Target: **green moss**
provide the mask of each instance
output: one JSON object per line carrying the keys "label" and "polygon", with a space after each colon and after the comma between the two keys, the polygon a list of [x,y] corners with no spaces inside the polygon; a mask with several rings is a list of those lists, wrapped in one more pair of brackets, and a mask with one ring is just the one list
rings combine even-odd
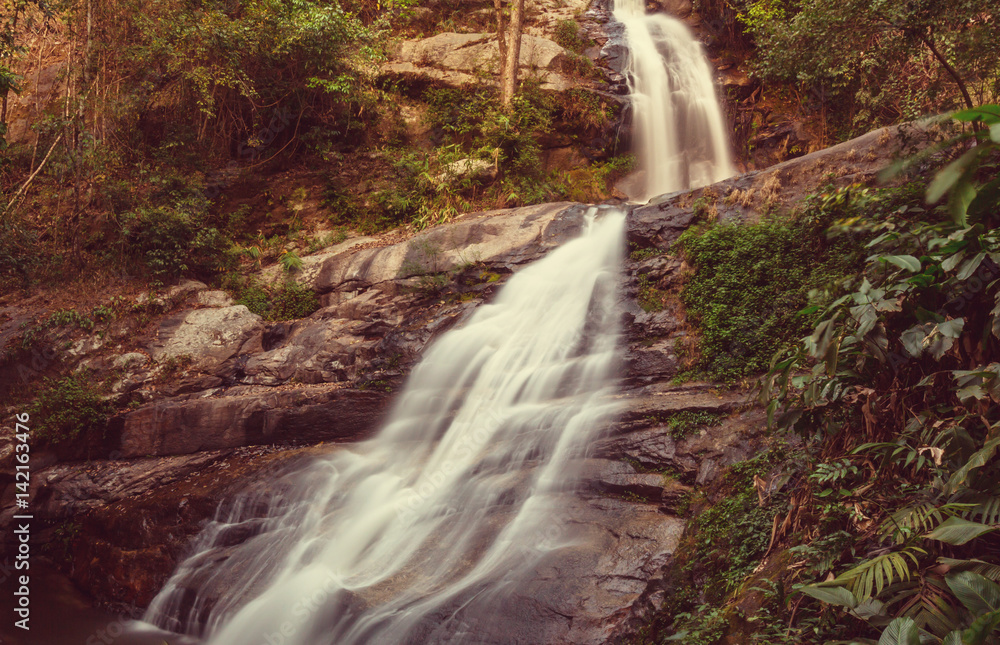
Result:
{"label": "green moss", "polygon": [[767,370],[773,354],[807,333],[815,319],[815,311],[804,310],[810,304],[816,304],[828,287],[854,272],[862,259],[862,240],[853,235],[827,236],[827,230],[835,221],[854,214],[863,214],[868,204],[847,199],[836,201],[823,194],[808,201],[801,214],[789,219],[770,218],[754,225],[708,224],[685,231],[677,243],[696,271],[682,290],[681,298],[700,333],[700,358],[697,367],[704,375],[717,380],[732,381]]}
{"label": "green moss", "polygon": [[647,312],[662,311],[666,306],[666,293],[656,288],[655,283],[648,273],[639,276],[638,281],[638,288],[637,299],[638,303],[643,310]]}
{"label": "green moss", "polygon": [[700,428],[719,425],[722,421],[723,415],[717,413],[706,411],[682,411],[670,416],[667,421],[667,425],[671,435],[675,440],[679,440],[691,435]]}

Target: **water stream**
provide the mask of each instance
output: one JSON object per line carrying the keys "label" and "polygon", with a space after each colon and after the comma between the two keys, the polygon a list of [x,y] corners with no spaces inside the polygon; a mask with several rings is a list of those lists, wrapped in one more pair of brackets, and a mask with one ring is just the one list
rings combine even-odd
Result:
{"label": "water stream", "polygon": [[387,424],[373,440],[337,452],[255,494],[236,500],[200,535],[193,551],[149,607],[144,620],[171,631],[201,636],[212,645],[324,645],[483,642],[474,634],[491,621],[504,620],[497,609],[541,558],[574,542],[570,524],[552,528],[560,510],[560,497],[573,490],[575,465],[616,409],[611,401],[618,352],[616,293],[624,247],[624,214],[591,208],[583,235],[515,274],[491,303],[480,306],[465,324],[438,339],[412,373]]}
{"label": "water stream", "polygon": [[644,176],[643,185],[633,188],[629,197],[634,201],[643,202],[657,195],[708,185],[733,175],[726,125],[717,98],[711,69],[700,44],[681,21],[661,13],[646,15],[645,0],[615,0],[614,17],[624,25],[630,53],[629,74],[631,82],[635,147]]}

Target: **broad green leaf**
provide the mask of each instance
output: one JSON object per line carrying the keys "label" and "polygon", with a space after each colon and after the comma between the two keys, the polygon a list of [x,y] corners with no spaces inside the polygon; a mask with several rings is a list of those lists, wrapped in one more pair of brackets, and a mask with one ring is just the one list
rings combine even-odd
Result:
{"label": "broad green leaf", "polygon": [[965,251],[959,251],[942,261],[941,268],[945,271],[952,271],[961,261],[965,259],[966,255]]}
{"label": "broad green leaf", "polygon": [[956,395],[963,403],[969,399],[974,398],[977,400],[981,400],[987,397],[986,391],[979,385],[971,385],[961,388],[956,391]]}
{"label": "broad green leaf", "polygon": [[943,490],[944,494],[949,495],[957,491],[965,482],[972,470],[979,468],[991,462],[1000,443],[1000,437],[996,437],[986,442],[981,449],[975,452],[963,466],[953,473]]}
{"label": "broad green leaf", "polygon": [[953,593],[973,615],[981,615],[1000,609],[1000,586],[981,575],[965,571],[946,576],[945,581]]}
{"label": "broad green leaf", "polygon": [[1000,177],[997,178],[980,187],[979,188],[976,197],[970,205],[968,211],[970,216],[979,217],[986,215],[992,211],[1000,201]]}
{"label": "broad green leaf", "polygon": [[852,614],[863,620],[869,620],[876,617],[885,616],[886,612],[884,603],[877,599],[873,598],[859,604],[850,610]]}
{"label": "broad green leaf", "polygon": [[798,591],[826,603],[839,606],[844,606],[852,609],[858,606],[857,598],[846,588],[838,586],[824,587],[813,585],[804,585],[798,589]]}
{"label": "broad green leaf", "polygon": [[986,124],[996,124],[1000,123],[1000,106],[994,105],[984,105],[977,107],[960,111],[952,115],[953,119],[964,122],[981,121]]}
{"label": "broad green leaf", "polygon": [[967,151],[960,157],[937,173],[927,189],[926,196],[926,201],[931,204],[936,203],[957,184],[979,153],[976,147]]}
{"label": "broad green leaf", "polygon": [[941,334],[949,338],[957,338],[961,335],[965,322],[964,318],[957,318],[937,324],[937,329]]}
{"label": "broad green leaf", "polygon": [[915,257],[911,255],[884,255],[880,259],[915,273],[920,271],[921,267],[920,261]]}
{"label": "broad green leaf", "polygon": [[942,645],[963,645],[961,632],[957,631],[950,632],[943,640]]}
{"label": "broad green leaf", "polygon": [[949,518],[932,531],[922,536],[928,539],[933,539],[953,545],[962,545],[984,534],[997,530],[998,527],[991,526],[954,516]]}
{"label": "broad green leaf", "polygon": [[1000,123],[996,123],[990,126],[990,136],[991,140],[997,143],[1000,143]]}
{"label": "broad green leaf", "polygon": [[954,222],[959,225],[965,224],[967,220],[968,209],[977,197],[977,190],[971,182],[971,179],[974,173],[974,167],[970,167],[966,171],[955,185],[949,196],[948,203],[948,209]]}
{"label": "broad green leaf", "polygon": [[919,358],[922,354],[924,350],[924,341],[934,328],[934,323],[925,323],[913,326],[902,333],[900,339],[907,352],[914,358]]}
{"label": "broad green leaf", "polygon": [[897,618],[890,623],[883,632],[878,642],[878,645],[920,645],[920,631],[914,620],[910,618],[905,617],[901,618]]}
{"label": "broad green leaf", "polygon": [[1000,610],[994,610],[976,618],[970,627],[963,632],[962,639],[964,645],[982,645],[987,642],[988,637],[1000,626]]}
{"label": "broad green leaf", "polygon": [[960,280],[967,280],[978,268],[983,260],[986,256],[986,254],[981,252],[977,254],[963,264],[960,270],[957,272],[956,277]]}

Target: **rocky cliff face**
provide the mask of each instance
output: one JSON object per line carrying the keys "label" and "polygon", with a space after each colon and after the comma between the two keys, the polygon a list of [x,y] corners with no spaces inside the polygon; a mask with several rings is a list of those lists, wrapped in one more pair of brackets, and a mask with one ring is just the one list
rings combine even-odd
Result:
{"label": "rocky cliff face", "polygon": [[[269,323],[200,283],[185,282],[143,302],[157,301],[151,335],[126,322],[98,335],[80,329],[53,335],[47,342],[66,348],[63,367],[90,367],[96,378],[110,378],[123,411],[113,418],[104,436],[32,456],[35,518],[49,528],[37,538],[61,545],[56,553],[73,579],[96,599],[144,607],[161,586],[192,537],[235,490],[269,487],[275,476],[312,457],[371,435],[378,427],[396,389],[427,345],[491,297],[508,276],[580,232],[588,205],[559,203],[468,215],[401,241],[359,237],[306,258],[296,279],[319,295],[323,306],[306,319]],[[539,615],[560,615],[559,642],[607,642],[625,634],[663,599],[662,578],[684,525],[676,511],[693,488],[712,482],[723,467],[750,457],[762,442],[763,414],[747,402],[747,394],[706,383],[671,383],[683,366],[677,350],[688,339],[683,310],[668,297],[654,307],[640,307],[640,284],[651,285],[661,293],[676,292],[683,277],[681,261],[665,253],[627,261],[621,305],[626,331],[620,396],[624,411],[590,455],[578,512],[589,538],[560,580],[572,580],[573,593],[540,573]],[[649,205],[627,207],[631,248],[665,250],[700,216],[738,222],[770,208],[790,209],[799,198],[827,183],[869,182],[905,139],[898,131],[880,131],[830,150],[698,190],[659,198]],[[708,413],[721,422],[678,434],[670,422],[683,412]],[[24,305],[6,310],[0,340],[13,343],[21,322],[34,313]],[[13,472],[13,440],[0,438],[3,473]],[[21,377],[25,363],[5,364],[5,380]],[[3,474],[4,500],[12,500],[13,476]],[[0,524],[8,526],[15,509],[8,507],[0,515]],[[265,270],[261,279],[278,277]]]}

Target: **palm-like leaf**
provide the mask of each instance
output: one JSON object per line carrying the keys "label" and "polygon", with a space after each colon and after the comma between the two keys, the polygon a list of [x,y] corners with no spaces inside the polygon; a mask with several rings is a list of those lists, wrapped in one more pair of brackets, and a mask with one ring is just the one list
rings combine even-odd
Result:
{"label": "palm-like leaf", "polygon": [[946,576],[946,582],[953,593],[974,616],[979,616],[1000,609],[1000,585],[980,575],[967,571]]}

